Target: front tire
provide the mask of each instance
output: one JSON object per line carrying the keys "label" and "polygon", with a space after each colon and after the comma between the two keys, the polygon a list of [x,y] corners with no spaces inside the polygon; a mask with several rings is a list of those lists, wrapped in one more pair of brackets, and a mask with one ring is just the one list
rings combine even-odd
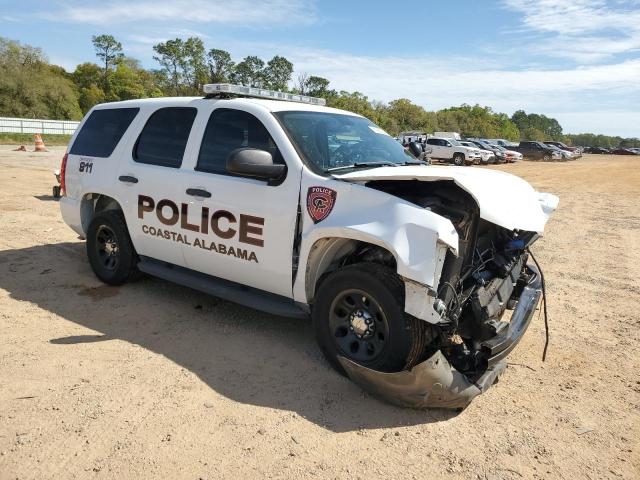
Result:
{"label": "front tire", "polygon": [[137,256],[130,238],[124,217],[121,211],[113,210],[107,210],[96,215],[91,221],[87,231],[86,249],[89,262],[96,276],[105,283],[112,285],[122,285],[137,273]]}
{"label": "front tire", "polygon": [[456,153],[453,157],[453,161],[454,165],[459,166],[464,166],[465,161],[465,157],[464,154]]}
{"label": "front tire", "polygon": [[339,355],[368,368],[384,372],[395,372],[410,368],[422,360],[428,343],[431,339],[430,330],[425,322],[404,313],[404,284],[393,270],[378,264],[364,263],[342,268],[328,275],[318,289],[312,311],[312,318],[317,342],[329,363],[341,374],[346,374],[338,360]]}

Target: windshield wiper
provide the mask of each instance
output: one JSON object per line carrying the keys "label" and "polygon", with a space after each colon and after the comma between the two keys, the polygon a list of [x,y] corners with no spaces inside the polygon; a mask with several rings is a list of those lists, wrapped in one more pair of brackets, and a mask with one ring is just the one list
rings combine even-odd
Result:
{"label": "windshield wiper", "polygon": [[400,165],[393,162],[387,161],[382,162],[357,162],[351,165],[330,168],[325,171],[330,172],[346,169],[371,168],[386,166],[393,166],[395,167]]}
{"label": "windshield wiper", "polygon": [[429,165],[429,163],[423,160],[416,160],[414,161],[408,161],[403,163],[402,165]]}

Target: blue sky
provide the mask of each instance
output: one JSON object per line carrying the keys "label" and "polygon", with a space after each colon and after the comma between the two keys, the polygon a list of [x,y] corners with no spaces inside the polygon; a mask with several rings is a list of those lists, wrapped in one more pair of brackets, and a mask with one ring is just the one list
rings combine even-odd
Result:
{"label": "blue sky", "polygon": [[519,108],[556,117],[568,133],[591,132],[640,137],[640,0],[503,0],[417,1],[253,0],[84,0],[14,1],[0,0],[0,35],[43,48],[51,61],[72,70],[77,63],[96,59],[90,41],[92,34],[111,33],[122,42],[126,54],[140,60],[147,67],[158,67],[152,58],[152,44],[171,38],[199,35],[208,47],[228,50],[237,61],[250,53],[268,59],[277,53],[292,60],[297,71],[329,77],[333,88],[361,91],[371,99],[387,101],[404,96],[431,110],[465,103],[486,105],[509,114]]}

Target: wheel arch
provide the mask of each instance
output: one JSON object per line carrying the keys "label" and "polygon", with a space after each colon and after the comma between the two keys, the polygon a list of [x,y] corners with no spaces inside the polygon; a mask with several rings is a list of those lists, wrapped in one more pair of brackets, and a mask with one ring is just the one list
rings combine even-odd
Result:
{"label": "wheel arch", "polygon": [[107,210],[123,210],[119,202],[111,196],[105,194],[92,192],[85,194],[82,198],[80,207],[81,217],[81,223],[83,232],[86,233],[90,223],[97,213]]}
{"label": "wheel arch", "polygon": [[310,248],[306,263],[304,283],[307,303],[311,304],[322,281],[330,273],[344,266],[363,262],[376,263],[388,266],[397,272],[397,258],[394,251],[378,239],[370,241],[349,237],[324,237],[316,240]]}

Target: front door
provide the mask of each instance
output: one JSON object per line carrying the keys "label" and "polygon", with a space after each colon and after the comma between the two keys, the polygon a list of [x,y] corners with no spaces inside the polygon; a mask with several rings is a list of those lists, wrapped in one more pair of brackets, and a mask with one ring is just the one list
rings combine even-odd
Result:
{"label": "front door", "polygon": [[194,167],[187,187],[196,192],[203,191],[211,196],[193,194],[189,200],[188,223],[198,230],[193,245],[183,248],[187,266],[194,270],[287,297],[292,297],[292,252],[298,205],[301,171],[290,168],[282,179],[270,185],[266,181],[229,174],[226,169],[226,161],[229,153],[238,148],[247,147],[263,149],[271,153],[275,162],[285,163],[279,149],[265,125],[259,118],[260,113],[228,108],[215,108],[207,121],[199,150],[195,154]]}

